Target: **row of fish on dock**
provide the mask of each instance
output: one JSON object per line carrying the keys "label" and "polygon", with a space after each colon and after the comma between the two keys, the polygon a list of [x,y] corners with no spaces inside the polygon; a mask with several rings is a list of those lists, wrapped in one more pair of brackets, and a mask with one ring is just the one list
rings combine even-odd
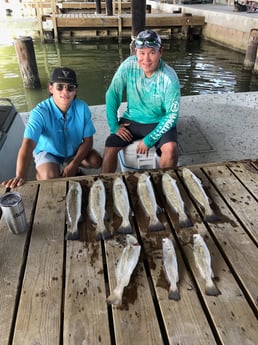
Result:
{"label": "row of fish on dock", "polygon": [[[136,237],[132,235],[132,228],[130,218],[132,214],[128,196],[127,189],[121,177],[116,177],[113,182],[112,189],[112,193],[115,213],[123,219],[117,231],[126,235],[126,243],[116,269],[116,275],[117,283],[116,287],[107,299],[108,303],[118,305],[122,304],[122,296],[124,288],[129,284],[130,278],[138,262],[140,254],[141,248]],[[110,233],[107,229],[104,221],[105,217],[106,192],[104,184],[101,178],[98,178],[92,185],[89,192],[88,209],[89,218],[96,227],[96,240],[105,240],[111,237]],[[137,193],[142,207],[149,220],[148,230],[153,232],[164,230],[164,226],[157,217],[159,210],[152,184],[149,175],[143,173],[138,176]],[[199,270],[200,274],[205,281],[205,294],[215,296],[220,293],[213,281],[213,274],[211,266],[211,256],[203,238],[200,234],[193,234],[193,251],[196,265]],[[81,216],[82,189],[79,182],[74,181],[71,185],[68,192],[66,202],[68,231],[66,237],[67,240],[72,240],[79,239],[78,226]],[[169,286],[168,299],[180,300],[180,294],[177,285],[179,278],[176,254],[172,240],[166,237],[162,239],[162,249],[164,269]],[[186,214],[183,200],[181,196],[175,180],[167,173],[162,174],[162,188],[168,205],[178,214],[180,227],[189,227],[193,224]],[[191,195],[201,206],[205,212],[204,219],[207,221],[213,221],[217,218],[210,206],[209,200],[202,186],[201,182],[189,169],[183,168],[182,174],[185,183]]]}
{"label": "row of fish on dock", "polygon": [[[105,223],[106,213],[106,193],[104,184],[101,178],[98,178],[90,188],[88,206],[88,214],[89,218],[96,227],[96,240],[111,238],[111,234],[106,227]],[[157,203],[151,180],[149,175],[143,173],[138,176],[137,192],[141,206],[149,220],[148,231],[159,231],[164,230],[164,226],[159,220],[157,215],[161,210]],[[129,201],[127,189],[122,177],[118,176],[114,179],[112,188],[113,204],[115,212],[122,220],[121,224],[116,232],[127,234],[132,232],[131,220],[132,212]],[[67,194],[66,201],[66,210],[68,231],[65,239],[72,240],[79,239],[78,224],[81,218],[82,196],[82,188],[79,182],[73,180]],[[162,176],[162,187],[164,195],[169,206],[178,214],[180,227],[185,228],[193,225],[186,212],[184,202],[182,198],[175,179],[166,172]],[[203,188],[200,180],[188,168],[183,168],[182,175],[185,183],[190,193],[196,202],[201,206],[204,211],[204,220],[208,222],[216,221],[217,217],[210,205],[210,201]]]}

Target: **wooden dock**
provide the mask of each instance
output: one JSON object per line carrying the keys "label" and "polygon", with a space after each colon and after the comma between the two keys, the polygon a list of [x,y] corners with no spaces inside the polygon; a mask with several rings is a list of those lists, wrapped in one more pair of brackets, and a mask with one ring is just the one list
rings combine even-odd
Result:
{"label": "wooden dock", "polygon": [[[0,246],[0,332],[2,345],[26,345],[30,344],[53,345],[109,345],[173,345],[177,344],[194,345],[232,345],[241,344],[256,345],[258,337],[258,277],[258,229],[257,225],[258,203],[258,161],[241,161],[188,167],[201,179],[218,219],[215,223],[208,223],[203,220],[203,212],[193,201],[183,183],[181,169],[167,171],[176,179],[193,226],[185,229],[178,226],[178,218],[165,201],[161,186],[162,169],[149,171],[161,210],[159,218],[164,225],[164,232],[147,232],[148,221],[140,206],[136,191],[137,181],[140,172],[134,172],[43,181],[32,181],[17,189],[22,195],[30,228],[27,233],[16,235],[11,234],[2,218],[0,222],[1,241]],[[117,174],[124,177],[133,211],[133,233],[138,239],[142,247],[141,256],[128,286],[124,291],[122,307],[107,306],[106,298],[116,285],[115,269],[123,248],[124,235],[117,234],[116,230],[121,220],[114,212],[111,189],[113,180]],[[96,241],[94,228],[87,215],[88,195],[91,184],[99,176],[105,184],[107,199],[106,207],[108,218],[105,223],[114,236],[108,240]],[[80,225],[80,241],[66,241],[65,199],[69,184],[74,178],[81,182],[83,190],[82,221]],[[193,233],[201,233],[210,251],[215,281],[220,293],[217,297],[206,295],[203,281],[195,265],[193,257],[192,237]],[[163,269],[161,239],[168,236],[174,241],[179,269],[179,289],[182,298],[178,301],[168,300],[168,286]],[[1,195],[6,190],[0,186]]]}
{"label": "wooden dock", "polygon": [[[83,41],[94,38],[131,38],[132,30],[132,25],[131,2],[122,2],[114,1],[113,6],[113,15],[106,15],[105,11],[106,7],[106,2],[101,2],[101,13],[96,13],[95,2],[89,2],[78,1],[70,2],[59,2],[55,0],[51,2],[27,2],[25,6],[30,6],[36,10],[40,35],[43,41]],[[165,37],[170,38],[174,35],[180,35],[180,38],[186,38],[193,35],[200,36],[205,22],[204,16],[178,13],[149,13],[152,11],[146,8],[145,27],[156,30]]]}

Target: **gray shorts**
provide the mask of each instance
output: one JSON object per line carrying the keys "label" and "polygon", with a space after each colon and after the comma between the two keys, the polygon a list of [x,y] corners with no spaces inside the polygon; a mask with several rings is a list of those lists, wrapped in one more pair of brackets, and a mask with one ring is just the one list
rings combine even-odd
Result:
{"label": "gray shorts", "polygon": [[47,163],[54,163],[60,165],[60,166],[68,164],[73,158],[74,157],[65,158],[56,156],[45,151],[42,151],[37,154],[35,154],[33,153],[34,160],[36,168],[41,165]]}

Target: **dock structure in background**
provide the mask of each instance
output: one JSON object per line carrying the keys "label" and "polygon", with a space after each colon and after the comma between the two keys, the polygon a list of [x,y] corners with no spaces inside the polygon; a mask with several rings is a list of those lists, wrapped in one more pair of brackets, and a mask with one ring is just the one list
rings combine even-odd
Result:
{"label": "dock structure in background", "polygon": [[[54,0],[47,2],[39,2],[35,0],[26,4],[35,8],[38,20],[39,30],[42,41],[48,42],[53,40],[61,42],[68,41],[83,41],[91,39],[110,38],[130,38],[132,33],[132,14],[131,1],[124,2],[118,1],[113,1],[113,15],[106,15],[106,2],[101,1],[101,13],[96,13],[96,2],[86,2],[82,1],[72,2],[61,2]],[[180,38],[186,38],[193,35],[200,36],[205,22],[205,16],[193,15],[185,13],[151,13],[150,5],[146,10],[145,27],[157,30],[163,37],[169,38],[174,35],[180,36]]]}

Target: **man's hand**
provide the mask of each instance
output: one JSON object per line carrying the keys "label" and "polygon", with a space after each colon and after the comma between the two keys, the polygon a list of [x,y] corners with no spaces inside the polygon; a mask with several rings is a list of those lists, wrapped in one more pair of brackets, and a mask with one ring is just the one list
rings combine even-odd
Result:
{"label": "man's hand", "polygon": [[120,126],[117,132],[116,133],[119,137],[125,141],[131,142],[129,141],[131,141],[133,136],[132,135],[130,131],[125,127],[130,126],[130,124],[128,123],[127,123],[120,125]]}
{"label": "man's hand", "polygon": [[64,170],[61,172],[60,177],[72,177],[76,176],[77,171],[78,167],[78,166],[73,163],[73,159],[67,166],[65,166]]}
{"label": "man's hand", "polygon": [[148,147],[144,144],[143,140],[141,140],[138,144],[136,148],[136,153],[141,154],[146,154],[146,157],[148,157],[149,151]]}
{"label": "man's hand", "polygon": [[12,178],[8,180],[2,182],[1,184],[9,188],[13,188],[18,187],[22,185],[26,182],[25,179],[22,178],[18,176],[13,178]]}

